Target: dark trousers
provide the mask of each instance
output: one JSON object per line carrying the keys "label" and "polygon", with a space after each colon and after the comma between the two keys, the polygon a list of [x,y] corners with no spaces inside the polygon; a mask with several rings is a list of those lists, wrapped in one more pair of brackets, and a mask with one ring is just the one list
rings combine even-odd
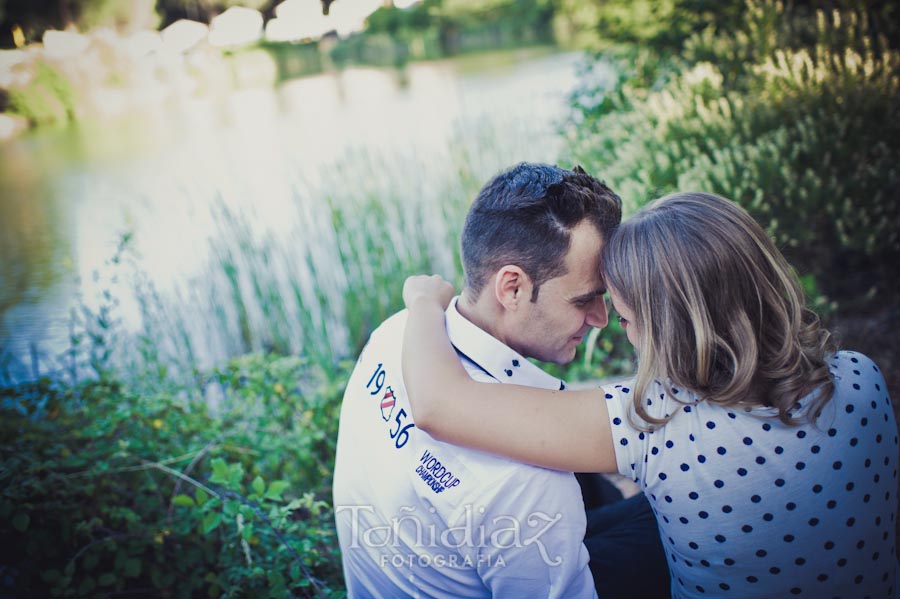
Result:
{"label": "dark trousers", "polygon": [[587,520],[587,528],[584,542],[590,557],[590,567],[599,599],[666,599],[670,597],[670,582],[668,568],[656,520],[649,503],[642,492],[624,500],[620,491],[603,476],[590,474],[576,474],[584,496]]}

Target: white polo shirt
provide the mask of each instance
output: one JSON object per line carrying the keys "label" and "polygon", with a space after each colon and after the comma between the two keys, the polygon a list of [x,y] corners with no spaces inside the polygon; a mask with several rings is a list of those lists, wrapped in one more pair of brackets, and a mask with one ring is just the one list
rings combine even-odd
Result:
{"label": "white polo shirt", "polygon": [[[586,524],[580,489],[573,475],[521,464],[481,452],[439,442],[415,426],[401,373],[401,349],[407,314],[404,310],[385,321],[372,335],[353,372],[343,399],[334,480],[334,507],[349,598],[428,597],[439,598],[565,598],[596,597],[586,549],[582,542]],[[458,314],[455,299],[447,311],[447,331],[467,371],[477,381],[508,382],[551,389],[565,388],[563,382],[547,374]]]}

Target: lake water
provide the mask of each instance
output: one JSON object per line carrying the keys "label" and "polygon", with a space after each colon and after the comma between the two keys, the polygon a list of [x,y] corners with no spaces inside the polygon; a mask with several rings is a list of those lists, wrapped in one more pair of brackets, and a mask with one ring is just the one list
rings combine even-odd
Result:
{"label": "lake water", "polygon": [[[128,118],[56,132],[41,132],[0,146],[0,367],[9,379],[20,380],[51,371],[69,342],[70,311],[79,301],[96,310],[106,289],[121,302],[115,313],[127,330],[140,327],[141,311],[132,294],[135,278],[120,273],[139,273],[165,303],[194,304],[191,288],[202,285],[216,244],[235,230],[223,225],[223,213],[264,239],[290,234],[316,244],[316,208],[320,194],[340,197],[397,195],[440,204],[446,186],[462,178],[482,183],[498,170],[522,160],[555,162],[562,145],[557,129],[566,112],[566,97],[575,87],[581,54],[539,50],[522,50],[410,65],[401,70],[359,67],[286,82],[275,89],[242,89],[225,98],[200,98]],[[247,347],[226,348],[201,327],[194,330],[199,363],[208,364]],[[126,264],[112,267],[109,263],[126,234],[130,239]],[[210,308],[195,304],[193,313],[200,319]],[[451,270],[452,251],[437,260]],[[347,341],[335,332],[337,346]]]}

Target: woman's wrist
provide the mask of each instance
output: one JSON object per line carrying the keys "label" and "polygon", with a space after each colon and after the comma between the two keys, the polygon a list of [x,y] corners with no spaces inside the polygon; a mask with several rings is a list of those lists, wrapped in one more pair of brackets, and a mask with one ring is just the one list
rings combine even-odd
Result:
{"label": "woman's wrist", "polygon": [[445,309],[440,298],[434,296],[424,295],[420,295],[410,300],[408,304],[408,309],[417,313],[433,312],[443,314]]}
{"label": "woman's wrist", "polygon": [[454,291],[453,286],[437,275],[414,275],[406,279],[403,288],[403,299],[407,308],[412,308],[414,303],[419,303],[423,304],[432,303],[443,309],[447,307],[453,297]]}

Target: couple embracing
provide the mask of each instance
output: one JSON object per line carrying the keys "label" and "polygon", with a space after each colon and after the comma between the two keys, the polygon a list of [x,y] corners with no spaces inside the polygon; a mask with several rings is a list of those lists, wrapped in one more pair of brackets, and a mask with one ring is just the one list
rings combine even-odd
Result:
{"label": "couple embracing", "polygon": [[[466,284],[459,296],[438,277],[412,277],[403,289],[407,309],[377,328],[359,359],[343,399],[334,484],[334,507],[349,597],[833,597],[893,597],[896,573],[895,537],[898,436],[888,393],[878,367],[862,354],[836,350],[829,335],[806,306],[794,273],[760,226],[737,205],[708,193],[681,193],[655,201],[622,224],[620,198],[584,170],[523,163],[496,176],[479,192],[466,219],[461,242]],[[608,323],[607,293],[639,358],[634,380],[600,389],[573,391],[526,359],[568,364],[588,331]],[[635,481],[643,491],[625,500],[604,478],[571,472],[620,473]]]}

